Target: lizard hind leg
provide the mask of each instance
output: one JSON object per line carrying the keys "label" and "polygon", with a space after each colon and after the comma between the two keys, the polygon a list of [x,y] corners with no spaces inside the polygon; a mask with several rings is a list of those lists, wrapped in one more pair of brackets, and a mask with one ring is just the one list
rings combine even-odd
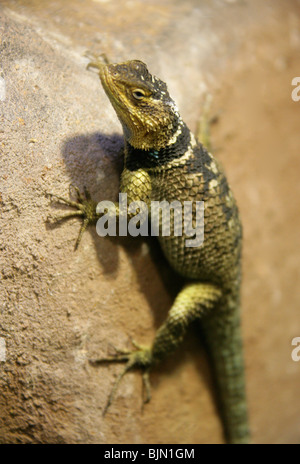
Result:
{"label": "lizard hind leg", "polygon": [[115,356],[89,361],[94,365],[119,362],[126,363],[124,368],[117,378],[113,386],[104,410],[105,415],[114,398],[116,392],[123,377],[130,370],[139,368],[142,372],[142,376],[146,397],[143,402],[146,403],[150,400],[150,389],[149,372],[152,367],[160,362],[179,346],[186,332],[187,328],[192,321],[201,317],[208,311],[213,308],[221,295],[221,290],[212,284],[193,282],[186,285],[177,296],[174,303],[169,312],[166,320],[158,330],[152,344],[151,348],[143,347],[133,342],[136,349],[129,352],[119,351]]}
{"label": "lizard hind leg", "polygon": [[103,415],[105,415],[113,401],[118,388],[122,380],[126,373],[133,369],[140,368],[142,371],[142,379],[146,395],[143,402],[146,403],[150,401],[151,397],[149,372],[152,361],[151,351],[149,348],[141,347],[133,341],[132,342],[137,349],[133,351],[125,351],[117,350],[117,354],[114,356],[92,360],[90,360],[91,365],[96,365],[110,363],[126,363],[123,369],[114,383],[103,411]]}

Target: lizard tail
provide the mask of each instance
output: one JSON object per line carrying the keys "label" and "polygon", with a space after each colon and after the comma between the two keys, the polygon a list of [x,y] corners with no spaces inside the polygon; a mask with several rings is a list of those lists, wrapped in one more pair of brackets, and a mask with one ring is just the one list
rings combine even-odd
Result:
{"label": "lizard tail", "polygon": [[218,314],[211,314],[202,320],[205,339],[210,355],[213,359],[214,370],[220,402],[219,407],[224,422],[226,441],[231,444],[249,444],[250,438],[245,388],[243,351],[241,335],[239,314],[235,312],[234,316],[222,317]]}

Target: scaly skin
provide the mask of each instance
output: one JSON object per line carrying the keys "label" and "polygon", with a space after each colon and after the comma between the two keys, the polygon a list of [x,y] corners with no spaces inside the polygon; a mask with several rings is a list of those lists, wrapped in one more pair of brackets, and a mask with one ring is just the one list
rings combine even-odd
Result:
{"label": "scaly skin", "polygon": [[[170,97],[165,83],[150,74],[144,63],[134,60],[119,64],[91,63],[99,68],[99,75],[104,89],[110,100],[123,127],[125,139],[125,165],[121,178],[120,192],[127,193],[128,203],[142,199],[150,207],[150,201],[204,201],[204,244],[200,247],[185,247],[186,236],[158,236],[159,241],[165,256],[174,270],[186,279],[186,284],[178,294],[165,322],[158,330],[151,346],[147,348],[138,347],[132,352],[120,354],[113,358],[100,359],[94,362],[126,362],[125,368],[120,375],[111,393],[105,411],[111,402],[121,379],[128,370],[139,367],[142,371],[147,393],[147,400],[151,399],[148,375],[150,369],[178,347],[183,338],[190,322],[200,319],[213,362],[219,392],[221,409],[226,437],[229,443],[248,443],[249,435],[245,394],[243,358],[240,328],[240,296],[242,231],[237,207],[223,171],[216,159],[196,140],[180,117],[176,106]],[[92,211],[90,198],[84,200],[79,197],[77,207],[84,219],[83,228],[90,222],[94,222],[99,216]]]}

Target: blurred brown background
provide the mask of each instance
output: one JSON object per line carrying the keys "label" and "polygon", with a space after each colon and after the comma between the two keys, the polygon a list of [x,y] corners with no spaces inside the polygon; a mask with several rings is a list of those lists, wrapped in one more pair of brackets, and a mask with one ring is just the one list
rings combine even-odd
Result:
{"label": "blurred brown background", "polygon": [[137,58],[146,62],[151,72],[165,80],[189,127],[196,131],[205,92],[213,94],[212,113],[219,116],[211,131],[215,154],[223,163],[240,208],[244,227],[243,326],[247,373],[247,386],[254,443],[300,443],[300,364],[291,359],[292,339],[300,336],[299,247],[300,102],[291,100],[292,79],[300,74],[300,2],[295,0],[208,1],[176,0],[122,1],[111,0],[48,2],[2,0],[0,8],[0,151],[0,200],[1,216],[0,231],[1,309],[0,434],[2,443],[223,443],[222,427],[216,409],[209,364],[194,327],[181,348],[152,374],[152,402],[141,410],[141,380],[138,372],[127,375],[105,420],[101,413],[120,366],[94,368],[87,363],[89,358],[115,352],[113,348],[129,348],[131,338],[147,344],[165,317],[179,285],[152,241],[99,239],[93,229],[86,233],[78,252],[72,252],[80,224],[75,219],[56,228],[45,224],[46,217],[57,210],[49,204],[44,192],[54,192],[66,197],[70,183],[88,187],[95,199],[116,199],[119,175],[122,164],[120,125],[95,73],[87,71],[85,52],[104,53],[114,62]]}

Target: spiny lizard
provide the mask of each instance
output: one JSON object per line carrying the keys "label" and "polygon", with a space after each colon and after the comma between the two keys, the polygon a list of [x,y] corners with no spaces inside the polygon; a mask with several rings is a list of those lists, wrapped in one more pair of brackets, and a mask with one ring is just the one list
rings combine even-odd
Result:
{"label": "spiny lizard", "polygon": [[[111,403],[122,376],[132,368],[141,368],[148,401],[150,397],[149,370],[179,346],[190,323],[198,318],[201,322],[215,370],[226,437],[229,443],[249,443],[249,433],[245,389],[242,345],[240,327],[240,297],[242,230],[237,206],[220,164],[192,134],[182,119],[174,102],[169,95],[166,84],[149,73],[146,65],[142,61],[134,60],[118,64],[90,63],[99,68],[99,74],[103,87],[111,102],[123,127],[125,142],[125,164],[121,177],[120,192],[127,193],[128,203],[142,199],[150,207],[150,201],[204,201],[204,244],[200,247],[185,247],[186,236],[159,236],[158,240],[165,256],[174,270],[186,279],[186,283],[178,294],[169,312],[166,320],[157,332],[152,344],[149,348],[136,347],[132,352],[123,353],[111,358],[101,359],[95,362],[126,362],[125,366],[112,389],[105,412]],[[77,210],[69,215],[84,217],[77,246],[87,225],[97,220],[96,205],[87,194],[85,198],[77,190],[78,198],[75,202],[59,198]]]}

